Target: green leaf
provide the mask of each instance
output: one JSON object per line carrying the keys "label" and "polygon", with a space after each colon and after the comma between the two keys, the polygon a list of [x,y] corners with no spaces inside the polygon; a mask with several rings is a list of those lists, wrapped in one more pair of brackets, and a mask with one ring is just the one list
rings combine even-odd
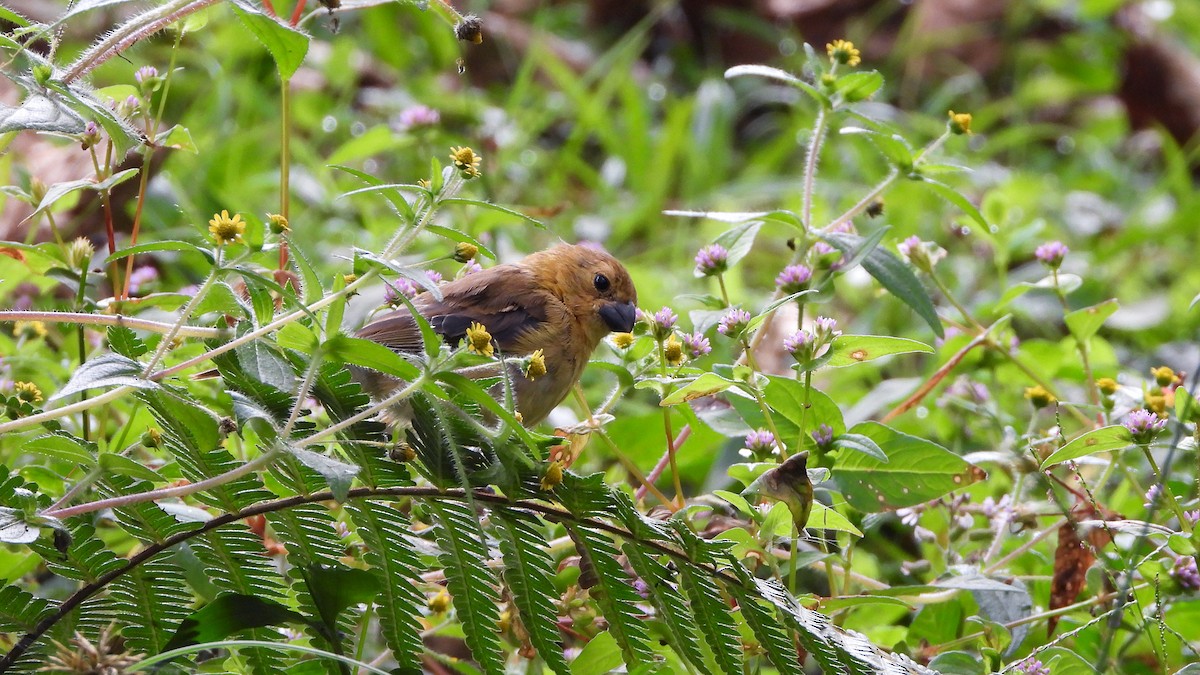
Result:
{"label": "green leaf", "polygon": [[243,24],[270,52],[276,64],[281,80],[286,81],[290,80],[305,58],[309,44],[309,36],[283,24],[276,19],[263,14],[260,9],[247,2],[239,2],[231,5]]}
{"label": "green leaf", "polygon": [[126,456],[110,452],[102,452],[97,457],[98,466],[105,472],[122,475],[152,482],[159,482],[163,480],[161,476],[149,468]]}
{"label": "green leaf", "polygon": [[[790,448],[796,443],[801,433],[806,433],[824,424],[830,426],[835,436],[843,434],[846,429],[840,407],[828,395],[813,387],[808,394],[808,414],[804,415],[805,401],[805,388],[803,382],[788,377],[770,376],[762,394],[768,406],[774,414],[775,425],[785,444]],[[766,422],[757,404],[752,400],[738,396],[727,396],[728,400],[751,429],[766,428]],[[803,417],[806,429],[802,431],[799,426]]]}
{"label": "green leaf", "polygon": [[919,341],[898,337],[865,335],[841,335],[834,338],[831,348],[831,357],[827,364],[831,367],[841,367],[873,360],[886,355],[917,352],[924,353],[933,353],[933,348]]}
{"label": "green leaf", "polygon": [[476,246],[479,253],[492,260],[497,260],[496,255],[492,250],[475,238],[463,232],[447,227],[429,224],[425,226],[425,231],[432,233],[437,234],[453,241],[467,243]]}
{"label": "green leaf", "polygon": [[664,407],[675,405],[721,392],[737,383],[712,373],[705,373],[686,385],[674,391],[663,399],[659,404]]}
{"label": "green leaf", "polygon": [[884,81],[883,77],[878,71],[857,71],[838,77],[834,85],[835,89],[842,97],[845,102],[852,103],[867,99],[880,89]]}
{"label": "green leaf", "polygon": [[737,599],[740,612],[758,641],[766,650],[771,661],[782,675],[800,675],[804,672],[797,660],[796,650],[789,632],[784,628],[780,619],[773,610],[768,608],[744,589],[735,584],[727,584],[726,589]]}
{"label": "green leaf", "polygon": [[874,440],[867,436],[861,434],[845,433],[835,437],[832,442],[832,447],[837,448],[842,448],[865,454],[882,462],[888,462],[887,456]]}
{"label": "green leaf", "polygon": [[807,289],[780,298],[767,305],[760,313],[755,316],[747,323],[746,334],[752,332],[765,322],[767,316],[779,308],[804,296],[818,293],[817,289]]}
{"label": "green leaf", "polygon": [[326,481],[336,501],[341,502],[345,501],[352,482],[361,468],[325,455],[300,448],[290,447],[287,451],[303,464],[320,474]]}
{"label": "green leaf", "polygon": [[651,555],[637,542],[627,541],[623,548],[631,567],[644,582],[649,601],[655,608],[670,639],[672,649],[696,669],[703,669],[705,665],[704,656],[696,637],[696,621],[682,594],[678,588],[671,572]]}
{"label": "green leaf", "polygon": [[886,134],[875,130],[857,127],[843,127],[839,133],[846,135],[860,135],[868,139],[892,165],[905,172],[911,170],[914,160],[911,148],[906,140],[898,134]]}
{"label": "green leaf", "polygon": [[198,150],[188,129],[180,125],[175,125],[164,134],[157,139],[158,146],[181,150],[194,154],[198,154]]}
{"label": "green leaf", "polygon": [[619,645],[625,665],[632,671],[640,665],[652,663],[654,659],[645,623],[637,606],[641,599],[619,561],[619,551],[606,536],[588,529],[569,525],[568,530],[581,557],[580,565],[583,572],[581,580],[597,603],[609,625],[609,631]]}
{"label": "green leaf", "polygon": [[497,605],[499,598],[495,589],[500,585],[487,564],[489,554],[479,520],[473,508],[466,504],[429,502],[430,511],[436,516],[438,524],[435,533],[441,553],[438,558],[444,568],[449,591],[453,598],[455,612],[462,626],[467,644],[473,656],[485,673],[492,674],[505,672],[501,646],[496,630],[500,617]]}
{"label": "green leaf", "polygon": [[278,602],[256,596],[236,593],[224,593],[203,607],[191,613],[180,625],[174,635],[161,651],[166,651],[190,645],[222,640],[247,629],[306,622],[303,616]]}
{"label": "green leaf", "polygon": [[1119,309],[1119,303],[1114,298],[1098,304],[1073,311],[1065,315],[1064,320],[1071,334],[1081,343],[1086,343],[1099,329],[1108,318]]}
{"label": "green leaf", "polygon": [[920,184],[925,186],[944,199],[959,208],[977,223],[981,227],[988,228],[988,224],[979,211],[967,198],[957,191],[944,183],[922,176],[916,181]]}
{"label": "green leaf", "polygon": [[32,439],[23,445],[22,451],[35,453],[69,462],[87,468],[91,468],[97,465],[97,448],[96,444],[74,437],[62,431]]}
{"label": "green leaf", "polygon": [[741,492],[745,495],[750,494],[768,497],[784,503],[791,515],[793,528],[801,532],[809,519],[813,503],[813,487],[807,469],[808,452],[801,452],[792,455],[777,467],[764,473]]}
{"label": "green leaf", "polygon": [[714,243],[723,246],[728,251],[727,266],[732,267],[750,252],[757,234],[763,223],[755,221],[739,225],[723,233],[717,237]]}
{"label": "green leaf", "polygon": [[540,545],[546,538],[535,525],[514,513],[505,511],[494,514],[498,522],[497,532],[505,565],[502,575],[505,583],[510,589],[521,620],[537,653],[552,671],[560,675],[566,675],[570,670],[563,655],[563,646],[557,621],[558,613],[546,589],[553,588],[552,580],[554,573],[553,562]]}
{"label": "green leaf", "polygon": [[702,644],[711,652],[719,669],[727,675],[743,675],[743,666],[741,640],[731,618],[728,604],[722,596],[718,587],[709,576],[707,571],[698,571],[694,565],[684,563],[678,566],[680,584],[689,599],[694,619],[705,639]]}
{"label": "green leaf", "polygon": [[784,82],[802,90],[818,102],[824,105],[828,104],[828,99],[824,94],[808,83],[782,70],[767,66],[750,64],[752,65],[741,65],[730,68],[725,71],[725,79],[746,76],[757,76]]}
{"label": "green leaf", "polygon": [[145,243],[120,249],[105,258],[104,264],[107,265],[130,256],[159,251],[178,251],[199,253],[211,262],[213,259],[211,251],[199,247],[189,242],[173,240],[162,240],[153,242]]}
{"label": "green leaf", "polygon": [[106,333],[107,341],[111,350],[130,359],[136,359],[147,353],[149,349],[145,342],[131,329],[125,326],[108,326]]}
{"label": "green leaf", "polygon": [[26,544],[34,542],[39,538],[41,531],[40,527],[29,522],[27,514],[23,510],[6,507],[0,507],[0,543],[15,544]]}
{"label": "green leaf", "polygon": [[301,572],[318,613],[318,617],[327,631],[331,634],[338,630],[338,620],[340,615],[353,605],[372,601],[379,589],[379,582],[375,576],[365,570],[338,566],[314,565],[303,568]]}
{"label": "green leaf", "polygon": [[622,663],[621,651],[610,631],[602,631],[587,642],[576,658],[571,663],[571,675],[607,675],[618,669]]}
{"label": "green leaf", "polygon": [[[905,263],[882,247],[875,247],[862,259],[862,267],[888,291],[911,307],[931,328],[938,337],[944,337],[944,330],[930,298],[920,282]],[[848,256],[860,246],[862,238],[847,234],[839,234],[835,236],[826,235],[822,239]]]}
{"label": "green leaf", "polygon": [[1052,290],[1057,286],[1062,289],[1064,294],[1069,294],[1078,288],[1082,283],[1082,279],[1076,275],[1064,273],[1058,273],[1056,282],[1055,276],[1049,275],[1036,282],[1023,282],[1010,286],[997,301],[994,309],[998,311],[1030,290],[1039,289]]}
{"label": "green leaf", "polygon": [[66,385],[48,399],[52,402],[91,389],[124,386],[146,389],[158,388],[158,384],[141,376],[143,366],[130,358],[113,353],[109,353],[85,362],[77,368]]}
{"label": "green leaf", "polygon": [[463,198],[445,198],[439,200],[439,204],[458,204],[471,205],[498,212],[518,218],[541,229],[546,229],[545,224],[538,220],[518,211],[489,202],[479,200]]}
{"label": "green leaf", "polygon": [[817,529],[831,530],[847,532],[860,538],[864,534],[843,515],[819,502],[814,500],[812,504],[812,509],[807,521],[806,527]]}
{"label": "green leaf", "polygon": [[133,567],[114,581],[109,589],[115,611],[120,618],[122,637],[127,640],[131,648],[139,652],[154,654],[165,650],[185,620],[194,597],[185,582],[182,571],[169,560],[148,560]]}
{"label": "green leaf", "polygon": [[1041,465],[1042,469],[1064,462],[1100,452],[1120,450],[1133,444],[1132,434],[1124,425],[1112,425],[1090,431],[1075,438],[1053,453],[1044,460]]}
{"label": "green leaf", "polygon": [[420,633],[423,628],[419,617],[427,599],[414,583],[423,567],[407,538],[411,532],[411,523],[392,503],[352,500],[345,506],[357,531],[367,548],[363,557],[380,580],[380,587],[375,600],[382,634],[393,654],[402,667],[415,671],[419,670],[418,656],[423,650]]}
{"label": "green leaf", "polygon": [[887,454],[888,462],[860,453],[851,453],[838,457],[832,472],[832,478],[851,505],[863,512],[872,513],[890,509],[906,507],[931,500],[981,479],[985,474],[978,468],[931,441],[905,434],[875,422],[864,422],[852,428],[851,432],[870,438]]}
{"label": "green leaf", "polygon": [[420,375],[420,370],[397,353],[378,343],[337,333],[324,344],[325,353],[331,358],[337,361],[361,366],[405,380],[411,381]]}
{"label": "green leaf", "polygon": [[71,193],[81,190],[87,190],[99,192],[104,192],[136,175],[140,169],[131,168],[116,173],[102,181],[96,182],[91,179],[83,179],[59,183],[50,186],[36,208],[24,221],[28,221],[35,218],[52,207],[55,203]]}

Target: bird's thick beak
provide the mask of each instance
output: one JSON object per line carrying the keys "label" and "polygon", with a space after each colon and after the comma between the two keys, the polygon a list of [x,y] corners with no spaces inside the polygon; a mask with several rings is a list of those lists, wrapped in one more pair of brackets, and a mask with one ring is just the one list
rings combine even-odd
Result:
{"label": "bird's thick beak", "polygon": [[632,303],[622,303],[612,302],[600,307],[599,314],[607,326],[614,332],[632,332],[636,319],[636,306]]}

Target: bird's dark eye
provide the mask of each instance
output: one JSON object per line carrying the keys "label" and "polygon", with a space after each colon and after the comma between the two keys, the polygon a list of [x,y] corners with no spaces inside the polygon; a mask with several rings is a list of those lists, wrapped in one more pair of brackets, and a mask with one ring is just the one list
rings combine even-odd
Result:
{"label": "bird's dark eye", "polygon": [[594,278],[594,287],[599,291],[603,293],[608,291],[610,287],[610,282],[606,275],[598,274]]}

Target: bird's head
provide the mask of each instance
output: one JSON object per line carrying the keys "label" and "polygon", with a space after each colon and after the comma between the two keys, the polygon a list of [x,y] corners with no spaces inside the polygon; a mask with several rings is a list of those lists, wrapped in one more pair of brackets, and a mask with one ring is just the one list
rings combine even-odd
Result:
{"label": "bird's head", "polygon": [[603,250],[585,245],[570,245],[562,244],[529,256],[524,264],[531,268],[543,286],[552,290],[571,310],[596,342],[609,332],[630,332],[636,320],[637,293],[629,273],[617,259]]}

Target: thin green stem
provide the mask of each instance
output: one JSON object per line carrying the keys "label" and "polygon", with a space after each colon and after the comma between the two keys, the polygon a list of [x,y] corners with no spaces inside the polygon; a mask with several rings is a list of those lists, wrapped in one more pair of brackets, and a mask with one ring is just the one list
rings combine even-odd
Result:
{"label": "thin green stem", "polygon": [[[681,479],[676,460],[676,452],[673,441],[674,437],[670,419],[671,412],[669,407],[662,408],[664,430],[668,456],[673,478],[673,485],[677,507],[682,508],[685,502],[681,483]],[[658,339],[657,344],[659,356],[660,371],[663,378],[669,377],[668,366],[663,339]],[[671,392],[664,391],[664,397]],[[724,294],[724,286],[722,281],[722,291]],[[722,278],[718,274],[718,279]]]}
{"label": "thin green stem", "polygon": [[215,282],[220,272],[220,261],[221,245],[218,245],[216,253],[216,265],[188,303],[181,312],[175,324],[161,340],[159,345],[154,354],[143,370],[142,377],[150,377],[155,368],[170,349],[182,326],[186,323],[201,301]]}
{"label": "thin green stem", "polygon": [[96,397],[58,408],[46,411],[0,424],[0,434],[5,434],[49,421],[65,417],[94,408],[119,398],[136,390],[132,386],[120,386]]}
{"label": "thin green stem", "polygon": [[803,180],[803,224],[806,230],[812,228],[812,211],[816,172],[820,153],[823,146],[827,130],[828,116],[826,108],[823,104],[818,110],[806,156]]}
{"label": "thin green stem", "polygon": [[[70,312],[1,310],[0,315],[0,322],[29,321],[39,321],[51,323],[65,323],[85,325],[120,326],[160,334],[169,333],[176,325],[117,314],[113,315]],[[205,339],[221,338],[229,335],[229,331],[216,328],[183,325],[178,328],[175,336]]]}
{"label": "thin green stem", "polygon": [[1149,448],[1148,444],[1138,444],[1150,465],[1161,490],[1161,494],[1179,521],[1181,528],[1190,535],[1193,529],[1193,525],[1186,517],[1182,508],[1170,488],[1165,476],[1160,469]]}

